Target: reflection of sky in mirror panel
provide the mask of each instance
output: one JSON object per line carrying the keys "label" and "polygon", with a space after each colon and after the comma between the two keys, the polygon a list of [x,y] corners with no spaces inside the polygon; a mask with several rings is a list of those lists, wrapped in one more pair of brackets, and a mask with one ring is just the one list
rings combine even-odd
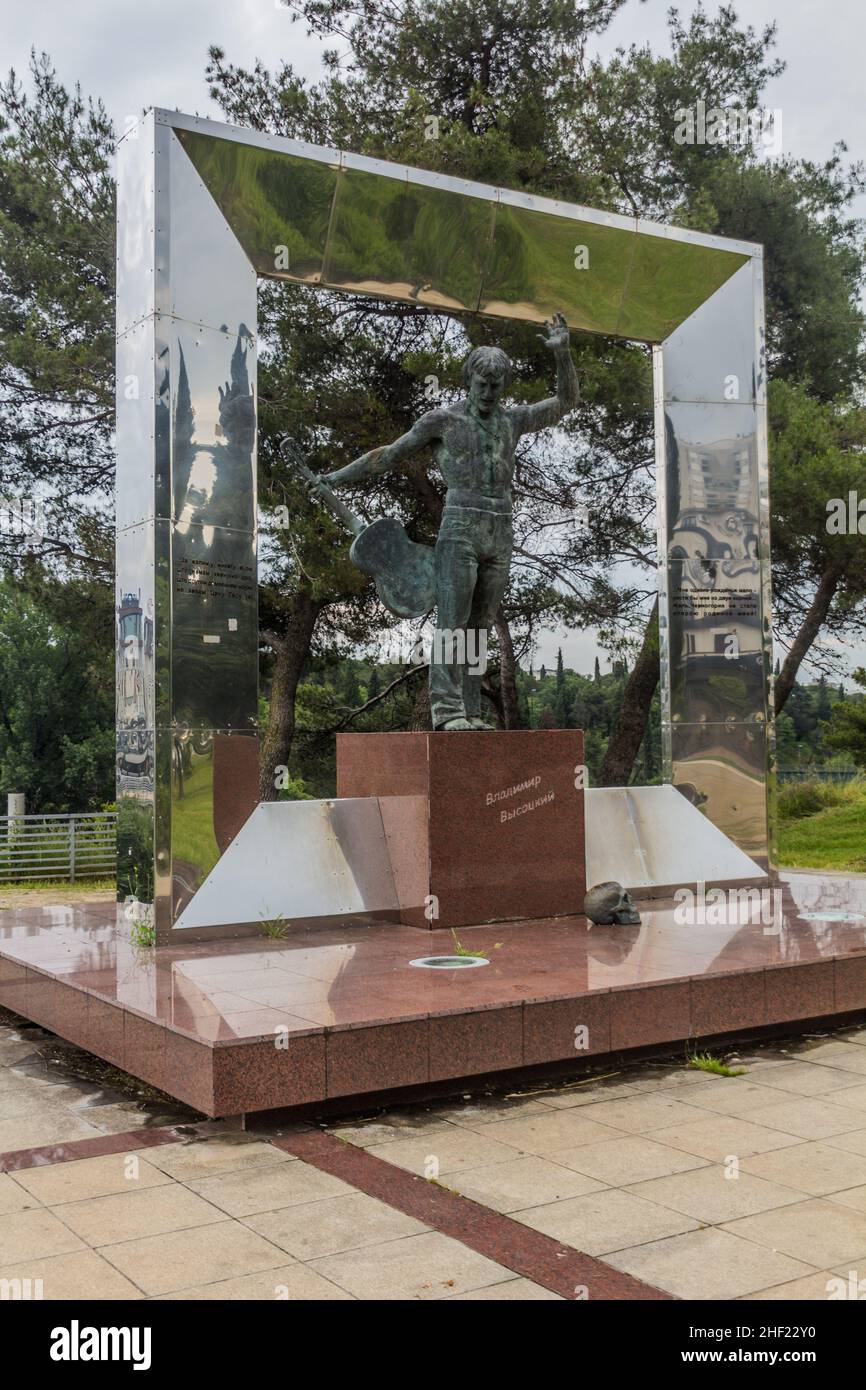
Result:
{"label": "reflection of sky in mirror panel", "polygon": [[259,274],[313,282],[320,279],[337,173],[331,165],[179,129],[177,136]]}
{"label": "reflection of sky in mirror panel", "polygon": [[753,262],[749,261],[665,340],[663,350],[665,399],[678,401],[747,402],[755,399],[756,379],[756,339],[754,319],[754,285]]}
{"label": "reflection of sky in mirror panel", "polygon": [[154,128],[152,120],[145,120],[136,127],[135,133],[118,144],[116,321],[118,332],[122,332],[154,310],[155,281],[154,276],[152,233],[154,222]]}
{"label": "reflection of sky in mirror panel", "polygon": [[149,519],[154,515],[155,500],[154,483],[154,440],[155,420],[153,320],[145,320],[118,337],[116,348],[116,525],[118,529]]}
{"label": "reflection of sky in mirror panel", "polygon": [[251,531],[255,523],[255,413],[256,351],[243,323],[230,335],[172,320],[166,327],[172,338],[172,460],[173,514],[184,527],[216,525]]}
{"label": "reflection of sky in mirror panel", "polygon": [[492,204],[442,188],[419,185],[358,170],[346,170],[340,176],[323,278],[330,284],[446,308],[476,309],[480,298],[483,264],[491,232]]}

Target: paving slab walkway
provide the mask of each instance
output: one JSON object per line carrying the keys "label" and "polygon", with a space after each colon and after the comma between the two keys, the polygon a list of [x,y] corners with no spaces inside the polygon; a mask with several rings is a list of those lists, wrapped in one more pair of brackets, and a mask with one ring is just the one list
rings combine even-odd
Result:
{"label": "paving slab walkway", "polygon": [[718,1077],[676,1061],[638,1064],[614,1076],[532,1088],[518,1095],[473,1095],[446,1103],[404,1106],[329,1124],[265,1122],[245,1134],[160,1099],[138,1099],[134,1086],[94,1081],[55,1052],[50,1036],[9,1017],[0,1026],[0,1296],[56,1299],[519,1300],[624,1298],[749,1299],[866,1298],[866,1027],[742,1052],[743,1076]]}

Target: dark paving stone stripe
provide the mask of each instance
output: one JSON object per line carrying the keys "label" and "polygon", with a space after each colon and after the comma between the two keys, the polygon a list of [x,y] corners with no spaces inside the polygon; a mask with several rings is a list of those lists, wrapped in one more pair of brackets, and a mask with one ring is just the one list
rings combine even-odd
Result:
{"label": "dark paving stone stripe", "polygon": [[272,1143],[315,1167],[341,1179],[361,1191],[451,1237],[510,1270],[570,1300],[668,1300],[672,1296],[503,1215],[415,1175],[359,1148],[316,1129],[273,1138]]}
{"label": "dark paving stone stripe", "polygon": [[0,1172],[8,1172],[88,1158],[105,1156],[111,1154],[189,1140],[190,1134],[172,1127],[145,1128],[51,1145],[23,1149],[0,1154]]}

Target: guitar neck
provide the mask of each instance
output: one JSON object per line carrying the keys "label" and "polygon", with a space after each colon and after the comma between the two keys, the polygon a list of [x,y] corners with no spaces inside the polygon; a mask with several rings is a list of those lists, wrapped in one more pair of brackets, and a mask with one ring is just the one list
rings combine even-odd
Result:
{"label": "guitar neck", "polygon": [[296,457],[295,462],[297,469],[309,482],[317,485],[317,495],[325,504],[335,517],[343,523],[355,535],[365,528],[365,523],[345,504],[329,486],[318,478],[307,466],[303,461]]}

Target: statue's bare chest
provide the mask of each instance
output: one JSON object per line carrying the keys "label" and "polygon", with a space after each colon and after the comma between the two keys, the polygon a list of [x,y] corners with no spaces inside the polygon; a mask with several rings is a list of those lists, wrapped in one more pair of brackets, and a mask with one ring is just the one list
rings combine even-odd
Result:
{"label": "statue's bare chest", "polygon": [[494,492],[510,484],[513,471],[516,439],[514,427],[508,415],[503,410],[488,422],[482,422],[469,415],[458,415],[451,420],[443,434],[438,452],[438,461],[448,482]]}

